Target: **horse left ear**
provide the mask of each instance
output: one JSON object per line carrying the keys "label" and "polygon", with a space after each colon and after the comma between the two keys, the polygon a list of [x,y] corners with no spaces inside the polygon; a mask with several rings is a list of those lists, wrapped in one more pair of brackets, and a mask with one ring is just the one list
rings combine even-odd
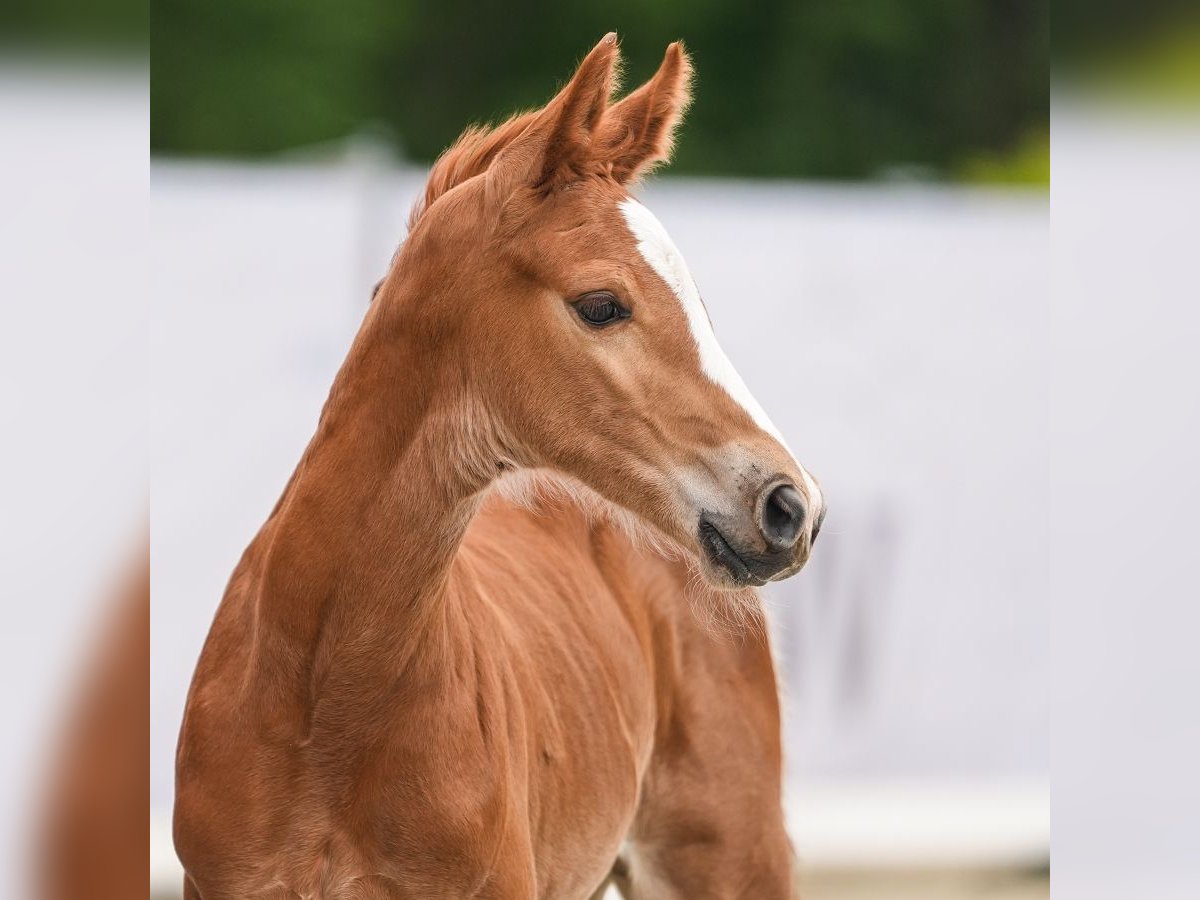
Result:
{"label": "horse left ear", "polygon": [[669,45],[659,69],[650,80],[609,109],[604,114],[597,139],[597,152],[610,164],[613,177],[622,185],[634,182],[656,165],[669,160],[673,146],[675,132],[691,100],[692,65],[680,41]]}
{"label": "horse left ear", "polygon": [[618,57],[617,35],[610,31],[589,53],[581,63],[572,79],[547,108],[552,120],[552,126],[544,148],[539,186],[559,180],[569,180],[583,175],[592,159],[593,134],[607,108],[613,85]]}

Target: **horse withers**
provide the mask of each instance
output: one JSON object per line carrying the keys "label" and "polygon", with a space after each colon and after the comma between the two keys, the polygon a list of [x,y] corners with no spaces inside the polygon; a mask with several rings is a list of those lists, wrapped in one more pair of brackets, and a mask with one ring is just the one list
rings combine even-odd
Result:
{"label": "horse withers", "polygon": [[[817,483],[797,461],[720,349],[687,265],[660,222],[629,193],[644,172],[666,159],[689,96],[690,62],[675,43],[650,81],[613,103],[617,40],[609,34],[588,54],[569,83],[546,106],[489,129],[470,129],[435,164],[409,230],[332,387],[317,429],[282,497],[235,569],[195,671],[178,749],[175,836],[190,898],[589,898],[613,884],[626,898],[791,897],[795,877],[781,809],[780,704],[756,586],[796,573],[808,557],[826,508]],[[737,635],[713,626],[713,618],[736,620]]]}

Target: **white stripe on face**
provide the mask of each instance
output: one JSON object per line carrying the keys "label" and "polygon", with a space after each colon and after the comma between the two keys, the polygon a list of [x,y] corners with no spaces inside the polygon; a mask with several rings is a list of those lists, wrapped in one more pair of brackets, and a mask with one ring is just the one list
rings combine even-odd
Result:
{"label": "white stripe on face", "polygon": [[[759,427],[773,437],[795,458],[790,448],[748,388],[719,344],[696,285],[681,254],[675,246],[665,228],[649,209],[630,197],[619,203],[622,214],[637,243],[638,250],[653,269],[671,287],[683,306],[705,375],[746,410]],[[808,472],[797,463],[811,498],[815,502],[821,495]]]}
{"label": "white stripe on face", "polygon": [[620,207],[624,217],[637,242],[638,249],[649,264],[673,290],[680,300],[686,314],[705,374],[745,409],[759,426],[786,447],[786,443],[765,412],[755,399],[718,343],[698,290],[685,262],[662,224],[645,206],[630,198],[621,202]]}

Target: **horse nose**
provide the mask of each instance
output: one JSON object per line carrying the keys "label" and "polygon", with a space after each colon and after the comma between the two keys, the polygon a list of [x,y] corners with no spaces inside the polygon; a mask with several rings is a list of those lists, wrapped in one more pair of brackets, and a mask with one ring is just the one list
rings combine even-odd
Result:
{"label": "horse nose", "polygon": [[796,544],[803,530],[806,514],[805,502],[798,490],[790,482],[771,488],[761,505],[759,527],[766,542],[773,550],[788,550]]}

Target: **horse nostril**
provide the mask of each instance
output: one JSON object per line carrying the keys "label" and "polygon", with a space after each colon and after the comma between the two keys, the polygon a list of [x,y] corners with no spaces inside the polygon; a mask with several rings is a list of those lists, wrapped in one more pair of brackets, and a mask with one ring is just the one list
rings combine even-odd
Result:
{"label": "horse nostril", "polygon": [[775,549],[786,549],[795,545],[803,528],[806,513],[803,498],[792,484],[784,484],[773,488],[763,504],[760,527],[766,541]]}

